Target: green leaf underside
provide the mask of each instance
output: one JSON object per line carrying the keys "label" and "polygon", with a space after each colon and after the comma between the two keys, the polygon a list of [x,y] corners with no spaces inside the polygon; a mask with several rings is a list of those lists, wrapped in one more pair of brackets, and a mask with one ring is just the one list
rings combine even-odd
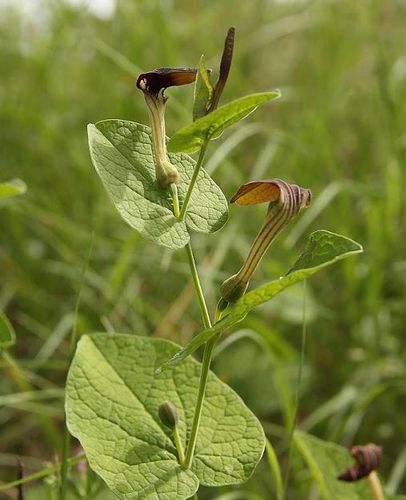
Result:
{"label": "green leaf underside", "polygon": [[0,349],[7,349],[15,344],[15,333],[13,328],[9,321],[3,312],[0,311]]}
{"label": "green leaf underside", "polygon": [[[180,223],[173,214],[172,201],[169,189],[164,189],[159,186],[156,180],[150,128],[139,123],[121,120],[106,120],[88,126],[89,147],[92,161],[110,197],[123,219],[143,236],[163,246],[175,249],[185,246],[190,238],[188,229],[204,233],[215,232],[223,226],[228,216],[227,202],[221,190],[204,170],[201,170],[193,191],[185,221]],[[185,154],[169,154],[169,158],[179,171],[178,191],[180,203],[183,202],[196,162]]]}
{"label": "green leaf underside", "polygon": [[353,465],[354,461],[347,449],[334,443],[321,440],[313,436],[307,434],[300,431],[296,431],[294,437],[295,444],[307,465],[312,476],[319,489],[321,496],[324,500],[369,500],[371,497],[371,492],[365,480],[350,483],[337,480],[338,475],[346,470]]}
{"label": "green leaf underside", "polygon": [[210,329],[204,330],[198,334],[172,358],[164,363],[163,369],[181,362],[188,356],[213,337],[229,328],[243,319],[253,308],[267,302],[290,286],[309,277],[323,268],[348,256],[362,252],[362,246],[349,238],[324,230],[319,230],[312,233],[309,237],[303,253],[291,269],[285,276],[264,285],[246,294],[238,301],[226,309],[224,317]]}
{"label": "green leaf underside", "polygon": [[20,195],[26,192],[26,184],[22,180],[18,179],[14,179],[9,181],[0,183],[0,199],[12,197]]}
{"label": "green leaf underside", "polygon": [[192,153],[200,149],[203,143],[208,140],[214,139],[220,136],[224,129],[241,120],[247,116],[252,112],[261,104],[280,97],[280,91],[268,92],[253,94],[233,101],[221,107],[178,131],[170,140],[168,144],[169,151],[178,152]]}
{"label": "green leaf underside", "polygon": [[213,88],[210,82],[209,77],[205,64],[204,56],[202,54],[199,65],[199,70],[197,73],[194,92],[193,119],[195,121],[200,118],[207,114],[208,106],[211,100],[213,92]]}
{"label": "green leaf underside", "polygon": [[166,340],[130,335],[95,334],[81,338],[68,375],[66,394],[67,421],[70,432],[80,440],[91,466],[104,480],[113,492],[123,499],[161,500],[186,499],[193,495],[200,483],[209,486],[241,483],[251,475],[262,455],[264,447],[264,437],[261,425],[235,392],[210,372],[192,470],[183,470],[178,463],[176,449],[168,430],[158,419],[158,406],[169,398],[176,406],[180,417],[179,430],[184,449],[189,437],[197,394],[201,365],[192,359],[175,368],[156,374],[157,368],[180,347]]}

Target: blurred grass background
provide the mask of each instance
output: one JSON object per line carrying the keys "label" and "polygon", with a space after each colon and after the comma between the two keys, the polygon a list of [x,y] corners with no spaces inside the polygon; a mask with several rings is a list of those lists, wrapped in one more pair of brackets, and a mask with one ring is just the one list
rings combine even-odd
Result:
{"label": "blurred grass background", "polygon": [[[184,344],[201,326],[199,310],[191,287],[185,255],[163,249],[143,240],[123,223],[107,197],[89,160],[85,124],[107,118],[121,118],[148,123],[145,105],[134,84],[137,73],[157,67],[196,65],[203,52],[210,67],[217,68],[227,27],[235,25],[237,34],[233,65],[222,103],[251,92],[281,88],[283,99],[260,110],[212,144],[206,166],[229,198],[242,182],[260,178],[279,177],[313,189],[314,206],[285,232],[266,257],[252,285],[277,277],[289,269],[310,230],[325,228],[353,238],[365,245],[365,253],[324,271],[308,283],[305,296],[307,332],[303,376],[299,392],[298,427],[346,446],[373,441],[385,447],[382,474],[392,493],[406,488],[406,382],[405,373],[406,275],[405,172],[406,130],[406,1],[398,0],[271,1],[117,0],[104,12],[84,7],[86,2],[36,1],[0,3],[0,182],[17,176],[27,182],[28,194],[0,206],[0,305],[16,328],[18,342],[13,352],[30,383],[22,381],[3,359],[0,363],[0,480],[15,478],[15,456],[22,456],[28,472],[38,469],[59,451],[63,418],[63,387],[67,369],[70,332],[83,269],[93,231],[95,243],[83,286],[78,321],[78,332],[106,331],[163,336]],[[239,392],[261,421],[285,468],[299,372],[303,313],[303,286],[298,286],[250,316],[219,346],[213,370]],[[260,224],[266,207],[231,209],[231,219],[223,231],[210,237],[192,236],[210,306],[214,307],[220,282],[239,267]],[[192,87],[168,90],[167,128],[169,135],[191,120]],[[265,459],[250,482],[229,498],[273,498],[274,485]],[[317,498],[302,463],[293,457],[289,486],[289,498]],[[205,492],[201,498],[213,498],[232,489]]]}

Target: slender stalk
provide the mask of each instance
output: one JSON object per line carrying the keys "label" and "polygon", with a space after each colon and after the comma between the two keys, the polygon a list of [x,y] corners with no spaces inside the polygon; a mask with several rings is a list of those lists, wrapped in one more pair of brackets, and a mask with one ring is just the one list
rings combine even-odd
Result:
{"label": "slender stalk", "polygon": [[178,426],[175,426],[173,433],[173,435],[178,454],[179,461],[180,465],[184,465],[185,457],[183,447],[179,433]]}
{"label": "slender stalk", "polygon": [[207,139],[203,144],[200,150],[199,156],[188,188],[180,213],[179,219],[184,220],[193,190],[195,184],[199,173],[203,163],[203,161],[206,151],[208,144]]}
{"label": "slender stalk", "polygon": [[184,463],[184,468],[190,468],[192,462],[195,449],[200,422],[202,409],[207,383],[208,376],[214,347],[217,339],[215,337],[206,343],[203,356],[202,367],[200,378],[199,389],[195,410],[191,433],[186,452],[186,455]]}
{"label": "slender stalk", "polygon": [[[190,468],[192,463],[197,439],[207,382],[214,348],[219,338],[215,337],[206,343],[203,356],[199,387],[191,433],[186,452],[184,463],[184,468]],[[189,242],[186,247],[191,271],[199,301],[205,328],[211,328],[212,325],[205,301],[199,278],[191,245]],[[222,312],[217,307],[214,322],[220,320]]]}
{"label": "slender stalk", "polygon": [[[184,464],[184,468],[190,468],[192,462],[195,449],[200,422],[202,409],[207,383],[212,354],[215,343],[215,339],[213,339],[206,344],[203,357],[198,393],[190,438],[187,446]],[[195,287],[199,302],[205,328],[211,328],[211,322],[204,296],[199,277],[191,245],[189,242],[186,247],[190,268]]]}
{"label": "slender stalk", "polygon": [[372,499],[375,500],[384,500],[384,496],[381,484],[378,475],[376,471],[372,471],[368,476],[368,484],[372,494]]}
{"label": "slender stalk", "polygon": [[205,328],[211,328],[211,322],[204,296],[199,277],[195,260],[193,253],[192,247],[190,242],[185,246],[188,258],[190,268],[194,284],[198,298],[202,316]]}

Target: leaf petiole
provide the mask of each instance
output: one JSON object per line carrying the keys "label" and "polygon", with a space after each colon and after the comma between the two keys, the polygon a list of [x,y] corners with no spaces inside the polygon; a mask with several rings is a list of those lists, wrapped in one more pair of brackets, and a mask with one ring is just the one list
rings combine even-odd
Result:
{"label": "leaf petiole", "polygon": [[179,462],[181,466],[183,466],[185,459],[184,451],[183,447],[179,433],[178,426],[175,426],[174,430],[173,431],[173,436],[176,448],[177,448]]}
{"label": "leaf petiole", "polygon": [[207,138],[203,143],[201,148],[197,162],[194,170],[193,175],[191,180],[180,212],[179,218],[182,222],[185,217],[190,200],[193,190],[195,184],[199,173],[203,163],[203,161],[209,141]]}

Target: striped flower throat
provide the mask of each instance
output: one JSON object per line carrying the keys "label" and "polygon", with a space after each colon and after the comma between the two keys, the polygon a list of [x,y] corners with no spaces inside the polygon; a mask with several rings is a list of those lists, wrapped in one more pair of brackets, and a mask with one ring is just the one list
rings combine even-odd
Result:
{"label": "striped flower throat", "polygon": [[269,206],[265,221],[252,245],[247,257],[240,270],[234,275],[224,281],[220,288],[223,304],[236,302],[245,292],[252,276],[265,253],[273,241],[286,225],[304,208],[310,206],[312,195],[310,190],[278,179],[255,181],[242,185],[229,202],[241,205],[251,205],[269,202]]}

